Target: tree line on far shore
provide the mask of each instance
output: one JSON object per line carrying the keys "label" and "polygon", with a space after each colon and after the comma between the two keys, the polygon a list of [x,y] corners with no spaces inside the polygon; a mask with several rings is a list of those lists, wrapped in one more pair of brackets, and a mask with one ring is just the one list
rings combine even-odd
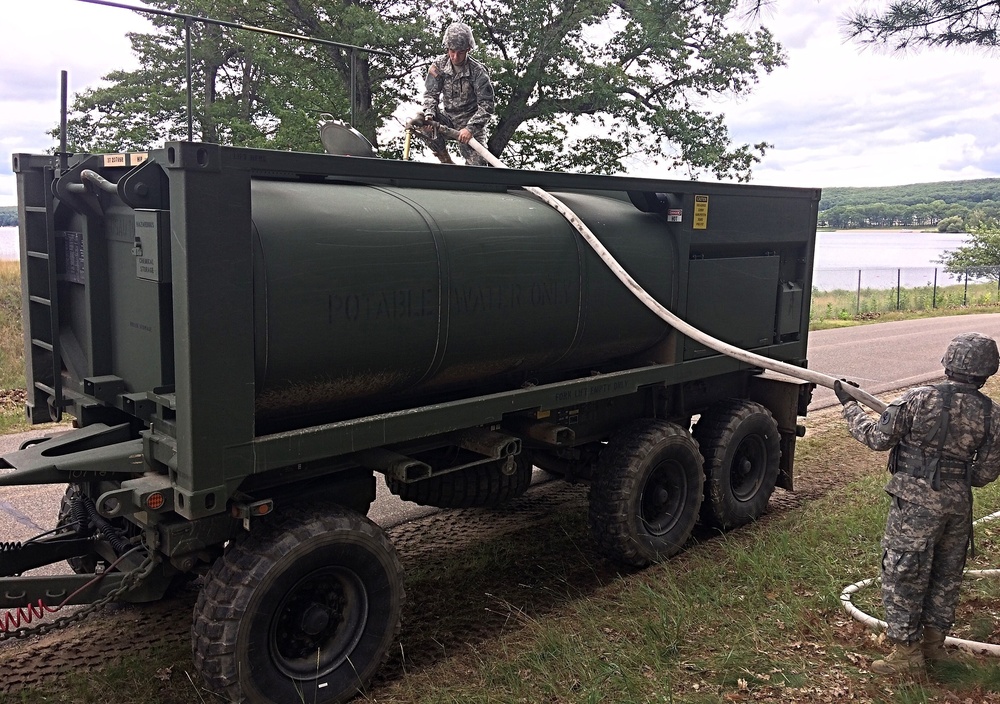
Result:
{"label": "tree line on far shore", "polygon": [[986,222],[1000,220],[1000,178],[939,182],[886,187],[837,187],[824,189],[819,208],[819,225],[839,229],[906,227],[934,228],[942,232],[967,232]]}
{"label": "tree line on far shore", "polygon": [[0,206],[0,227],[13,226],[17,226],[18,224],[17,210],[16,206]]}

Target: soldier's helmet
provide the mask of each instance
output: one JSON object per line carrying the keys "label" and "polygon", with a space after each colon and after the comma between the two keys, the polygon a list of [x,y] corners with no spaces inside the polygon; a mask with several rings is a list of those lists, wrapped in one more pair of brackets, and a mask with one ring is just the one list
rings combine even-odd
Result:
{"label": "soldier's helmet", "polygon": [[960,333],[952,339],[941,361],[946,371],[970,377],[986,378],[996,373],[1000,367],[1000,354],[995,340],[987,335],[975,332]]}
{"label": "soldier's helmet", "polygon": [[471,28],[467,25],[459,22],[454,22],[446,30],[443,37],[443,46],[446,50],[467,51],[473,51],[476,47]]}

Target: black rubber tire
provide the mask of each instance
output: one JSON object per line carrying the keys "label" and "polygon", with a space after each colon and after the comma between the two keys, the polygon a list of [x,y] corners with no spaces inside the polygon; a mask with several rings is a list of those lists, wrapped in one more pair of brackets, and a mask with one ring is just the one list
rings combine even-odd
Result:
{"label": "black rubber tire", "polygon": [[775,420],[767,408],[755,402],[739,399],[733,399],[713,407],[700,418],[693,431],[705,460],[705,499],[702,505],[701,518],[705,525],[726,530],[748,523],[764,513],[778,477],[781,452],[780,434]]}
{"label": "black rubber tire", "polygon": [[342,507],[296,506],[291,511],[260,520],[251,531],[232,541],[208,573],[194,609],[193,644],[195,666],[211,689],[230,701],[269,704],[304,702],[308,704],[340,704],[362,692],[383,662],[399,631],[404,598],[403,570],[396,553],[382,529],[367,518]]}
{"label": "black rubber tire", "polygon": [[522,452],[514,457],[514,473],[506,474],[502,471],[507,460],[499,460],[436,476],[413,483],[404,483],[386,476],[386,483],[392,493],[405,500],[422,505],[445,508],[494,507],[523,495],[530,485],[532,478],[532,462],[529,453]]}
{"label": "black rubber tire", "polygon": [[703,494],[703,461],[696,442],[684,428],[665,421],[641,420],[627,427],[614,436],[601,454],[589,495],[589,523],[592,534],[602,553],[611,559],[626,565],[641,567],[664,560],[680,551],[689,538],[697,521]]}

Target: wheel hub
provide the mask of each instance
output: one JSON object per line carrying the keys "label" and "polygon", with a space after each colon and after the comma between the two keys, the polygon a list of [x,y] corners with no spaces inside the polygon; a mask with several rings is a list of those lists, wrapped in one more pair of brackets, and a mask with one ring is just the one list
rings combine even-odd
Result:
{"label": "wheel hub", "polygon": [[305,610],[300,627],[304,633],[314,636],[319,634],[327,628],[331,619],[331,614],[328,608],[319,604],[313,604]]}
{"label": "wheel hub", "polygon": [[286,592],[275,614],[270,630],[270,653],[275,666],[286,675],[295,679],[314,679],[334,670],[349,657],[362,637],[367,622],[368,598],[364,585],[357,573],[344,568],[325,568],[308,574]]}
{"label": "wheel hub", "polygon": [[742,440],[736,450],[730,479],[733,493],[738,500],[745,501],[752,499],[763,481],[767,463],[767,451],[763,439],[757,436],[748,436]]}
{"label": "wheel hub", "polygon": [[683,487],[677,483],[684,481],[682,472],[675,461],[665,461],[652,470],[648,478],[640,500],[641,519],[651,535],[662,535],[668,532],[678,520],[682,498],[684,494]]}

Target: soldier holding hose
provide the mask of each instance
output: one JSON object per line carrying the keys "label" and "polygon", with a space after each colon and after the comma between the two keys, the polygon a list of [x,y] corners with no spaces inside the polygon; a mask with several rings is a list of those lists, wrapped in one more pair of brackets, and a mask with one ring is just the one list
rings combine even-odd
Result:
{"label": "soldier holding hose", "polygon": [[[486,67],[467,55],[476,47],[471,29],[466,24],[456,22],[449,26],[443,36],[443,48],[448,52],[432,62],[427,72],[422,109],[424,118],[458,129],[459,150],[468,165],[488,165],[484,158],[467,144],[472,137],[485,143],[485,128],[495,109],[494,91]],[[453,163],[446,149],[444,136],[430,134],[424,138],[430,145],[434,154],[444,163]]]}
{"label": "soldier holding hose", "polygon": [[946,382],[912,389],[890,404],[877,421],[869,416],[844,388],[845,379],[834,384],[851,436],[874,450],[889,450],[890,479],[885,488],[892,498],[882,542],[882,597],[887,623],[887,635],[895,646],[887,659],[874,661],[871,669],[878,674],[922,673],[926,661],[935,664],[948,659],[942,644],[953,625],[972,527],[972,486],[983,486],[1000,476],[1000,411],[994,410],[992,401],[978,389],[1000,368],[1000,355],[994,339],[974,332],[958,334],[950,343],[942,359]]}

